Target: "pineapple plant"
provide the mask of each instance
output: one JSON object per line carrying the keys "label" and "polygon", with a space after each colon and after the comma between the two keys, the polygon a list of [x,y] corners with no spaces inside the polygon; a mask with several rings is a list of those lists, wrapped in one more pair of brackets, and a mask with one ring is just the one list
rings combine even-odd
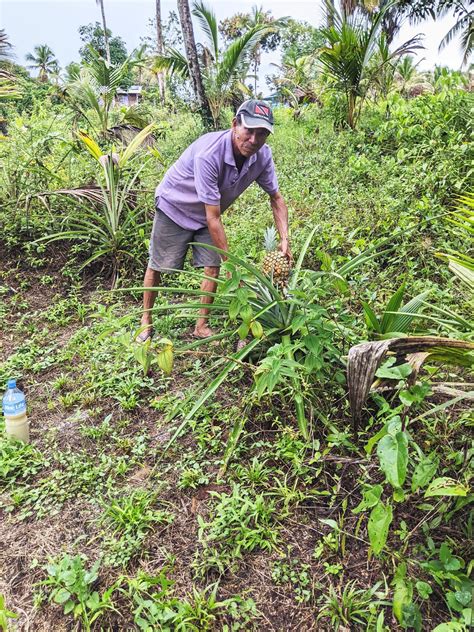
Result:
{"label": "pineapple plant", "polygon": [[277,249],[277,232],[274,226],[266,228],[264,235],[264,246],[266,253],[263,261],[262,268],[263,273],[272,279],[274,284],[279,288],[284,288],[287,286],[290,272],[290,265],[288,259],[281,251]]}

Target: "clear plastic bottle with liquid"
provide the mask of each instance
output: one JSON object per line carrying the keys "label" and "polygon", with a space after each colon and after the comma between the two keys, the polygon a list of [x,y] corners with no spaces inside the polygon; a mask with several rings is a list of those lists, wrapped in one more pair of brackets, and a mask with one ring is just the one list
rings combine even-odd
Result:
{"label": "clear plastic bottle with liquid", "polygon": [[29,423],[26,412],[26,402],[24,393],[16,386],[16,380],[10,379],[7,384],[7,388],[3,398],[2,406],[5,422],[5,432],[7,436],[29,443]]}

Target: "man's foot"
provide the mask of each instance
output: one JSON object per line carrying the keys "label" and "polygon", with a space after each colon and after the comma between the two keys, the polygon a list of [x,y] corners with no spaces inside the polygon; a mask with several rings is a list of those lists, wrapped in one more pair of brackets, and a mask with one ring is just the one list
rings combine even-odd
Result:
{"label": "man's foot", "polygon": [[150,324],[142,324],[139,332],[134,341],[140,344],[144,344],[147,340],[151,340],[154,334],[154,330],[152,325]]}
{"label": "man's foot", "polygon": [[203,325],[201,326],[196,326],[193,335],[196,338],[203,339],[211,337],[215,335],[215,332],[207,325]]}

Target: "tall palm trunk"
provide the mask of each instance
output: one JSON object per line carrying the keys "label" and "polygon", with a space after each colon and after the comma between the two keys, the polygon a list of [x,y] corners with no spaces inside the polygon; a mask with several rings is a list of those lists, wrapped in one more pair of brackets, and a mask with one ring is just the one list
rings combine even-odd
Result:
{"label": "tall palm trunk", "polygon": [[100,5],[103,27],[105,44],[106,52],[106,58],[109,64],[110,64],[111,60],[110,55],[110,51],[108,35],[106,22],[105,15],[104,4],[104,0],[96,0],[96,2]]}
{"label": "tall palm trunk", "polygon": [[211,120],[211,113],[208,101],[205,92],[198,60],[197,52],[188,0],[177,0],[178,9],[185,47],[193,89],[197,99],[199,107],[207,118]]}
{"label": "tall palm trunk", "polygon": [[[158,55],[162,55],[164,46],[163,37],[161,15],[161,0],[155,0],[156,25],[157,47],[157,51]],[[165,103],[165,81],[163,72],[158,72],[157,77],[159,89],[160,101],[162,105]]]}

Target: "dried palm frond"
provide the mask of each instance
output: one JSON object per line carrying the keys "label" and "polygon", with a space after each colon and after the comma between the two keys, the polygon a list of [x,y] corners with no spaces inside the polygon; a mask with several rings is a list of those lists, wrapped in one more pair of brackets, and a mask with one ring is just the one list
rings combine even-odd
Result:
{"label": "dried palm frond", "polygon": [[426,360],[436,361],[459,366],[474,366],[474,343],[460,340],[430,336],[417,336],[361,343],[351,348],[348,355],[347,370],[347,376],[349,391],[349,398],[354,427],[356,431],[362,410],[374,381],[376,371],[382,363],[387,355],[390,354],[409,363],[418,371]]}

